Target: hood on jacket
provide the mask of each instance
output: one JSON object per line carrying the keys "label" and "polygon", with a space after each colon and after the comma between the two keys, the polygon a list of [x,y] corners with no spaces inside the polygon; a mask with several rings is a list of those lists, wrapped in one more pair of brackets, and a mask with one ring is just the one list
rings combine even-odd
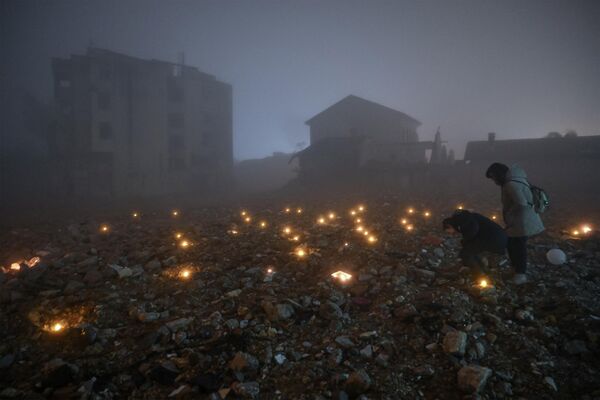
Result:
{"label": "hood on jacket", "polygon": [[528,183],[527,178],[526,172],[519,166],[515,164],[515,165],[511,166],[505,177],[505,182],[511,181],[517,181],[525,183]]}

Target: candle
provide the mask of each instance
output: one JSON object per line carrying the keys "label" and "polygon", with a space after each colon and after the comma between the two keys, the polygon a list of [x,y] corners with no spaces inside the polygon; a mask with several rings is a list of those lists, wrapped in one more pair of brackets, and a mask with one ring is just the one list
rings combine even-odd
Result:
{"label": "candle", "polygon": [[173,217],[178,217],[179,215],[179,211],[177,210],[173,210],[171,213]]}
{"label": "candle", "polygon": [[497,220],[497,216],[496,215],[492,215],[491,219],[492,217],[492,220]]}
{"label": "candle", "polygon": [[298,213],[296,214],[301,214],[303,212],[302,208],[297,208],[296,212]]}
{"label": "candle", "polygon": [[182,240],[179,244],[180,248],[185,249],[186,249],[191,245],[189,241],[185,240]]}
{"label": "candle", "polygon": [[401,218],[401,223],[402,225],[406,225],[408,222],[408,220],[404,218],[402,220]]}
{"label": "candle", "polygon": [[415,227],[411,224],[407,224],[409,225],[406,225],[406,230],[408,231],[412,231],[414,228]]}
{"label": "candle", "polygon": [[261,228],[265,228],[267,225],[268,224],[264,221],[262,221],[261,220],[260,225]]}
{"label": "candle", "polygon": [[457,207],[458,210],[463,210],[464,206],[461,204],[460,203]]}
{"label": "candle", "polygon": [[101,233],[108,233],[109,229],[109,226],[105,224],[101,225],[100,229]]}
{"label": "candle", "polygon": [[426,218],[430,217],[431,213],[428,211],[427,210],[424,214],[424,215]]}
{"label": "candle", "polygon": [[340,270],[333,273],[331,275],[333,278],[338,280],[343,283],[347,282],[348,281],[352,278],[352,275]]}
{"label": "candle", "polygon": [[290,213],[291,211],[291,210],[289,207],[284,209],[285,213]]}
{"label": "candle", "polygon": [[592,230],[592,228],[588,225],[584,225],[581,227],[581,231],[585,234],[587,234],[591,232]]}
{"label": "candle", "polygon": [[139,213],[137,212],[133,212],[132,215],[133,218],[137,218],[139,217]]}
{"label": "candle", "polygon": [[247,211],[243,210],[241,212],[241,216],[246,216],[247,215]]}
{"label": "candle", "polygon": [[175,238],[178,239],[182,238],[183,236],[183,234],[178,232],[178,233],[175,234]]}
{"label": "candle", "polygon": [[182,279],[186,280],[190,278],[192,274],[190,270],[188,269],[182,269],[179,274],[179,277]]}
{"label": "candle", "polygon": [[335,214],[336,213],[330,212],[328,216],[329,219],[331,220],[335,219]]}
{"label": "candle", "polygon": [[317,221],[318,223],[319,224],[325,224],[325,218],[321,217],[320,218],[319,217]]}
{"label": "candle", "polygon": [[353,217],[354,216],[356,215],[356,211],[355,210],[351,210],[350,213]]}
{"label": "candle", "polygon": [[408,208],[408,210],[407,210],[409,214],[412,214],[416,211],[412,208]]}
{"label": "candle", "polygon": [[362,219],[361,218],[357,218],[355,221],[355,223],[359,224],[362,223]]}
{"label": "candle", "polygon": [[244,220],[246,223],[250,223],[251,221],[251,217],[248,216],[244,218]]}
{"label": "candle", "polygon": [[307,255],[307,251],[305,249],[301,248],[297,248],[295,252],[296,255],[300,258],[302,258],[306,256]]}
{"label": "candle", "polygon": [[372,235],[368,237],[369,244],[370,243],[375,243],[377,240],[375,236]]}
{"label": "candle", "polygon": [[363,205],[360,205],[358,208],[359,211],[362,212],[366,209],[365,208]]}
{"label": "candle", "polygon": [[488,283],[486,279],[481,279],[479,283],[479,286],[482,288],[486,288],[488,287]]}
{"label": "candle", "polygon": [[291,231],[292,231],[290,227],[284,227],[283,231],[286,235],[291,233]]}

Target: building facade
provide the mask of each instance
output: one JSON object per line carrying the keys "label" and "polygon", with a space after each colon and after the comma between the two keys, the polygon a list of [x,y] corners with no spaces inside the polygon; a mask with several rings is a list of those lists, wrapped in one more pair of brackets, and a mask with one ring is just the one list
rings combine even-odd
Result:
{"label": "building facade", "polygon": [[67,193],[84,197],[106,197],[159,196],[167,194],[190,193],[227,186],[232,176],[233,156],[232,133],[232,87],[193,67],[178,63],[140,59],[102,49],[88,48],[86,55],[73,55],[67,59],[53,59],[53,68],[57,122],[50,141],[51,152],[60,162],[57,179],[63,183]]}

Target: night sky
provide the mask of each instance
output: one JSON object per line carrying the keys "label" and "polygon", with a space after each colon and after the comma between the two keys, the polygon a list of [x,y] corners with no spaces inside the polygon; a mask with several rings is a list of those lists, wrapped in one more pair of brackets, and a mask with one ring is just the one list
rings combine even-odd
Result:
{"label": "night sky", "polygon": [[2,87],[23,87],[47,102],[52,96],[50,57],[84,52],[89,44],[139,57],[176,61],[178,53],[184,51],[186,62],[234,86],[234,154],[237,159],[261,157],[276,151],[293,151],[298,142],[308,142],[307,119],[351,93],[405,112],[423,122],[419,130],[421,140],[431,140],[439,125],[443,136],[461,157],[467,140],[484,139],[489,131],[497,131],[497,138],[540,137],[551,131],[574,129],[581,135],[600,134],[600,1],[505,0],[491,1],[299,1],[7,1],[1,0],[1,65]]}

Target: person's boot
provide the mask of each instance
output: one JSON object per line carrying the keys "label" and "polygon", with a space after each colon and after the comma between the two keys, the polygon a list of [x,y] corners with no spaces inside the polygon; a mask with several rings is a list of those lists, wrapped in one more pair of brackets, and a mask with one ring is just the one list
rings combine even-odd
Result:
{"label": "person's boot", "polygon": [[516,285],[521,285],[527,283],[528,279],[526,275],[527,274],[520,273],[518,273],[514,275],[513,279],[513,283]]}

